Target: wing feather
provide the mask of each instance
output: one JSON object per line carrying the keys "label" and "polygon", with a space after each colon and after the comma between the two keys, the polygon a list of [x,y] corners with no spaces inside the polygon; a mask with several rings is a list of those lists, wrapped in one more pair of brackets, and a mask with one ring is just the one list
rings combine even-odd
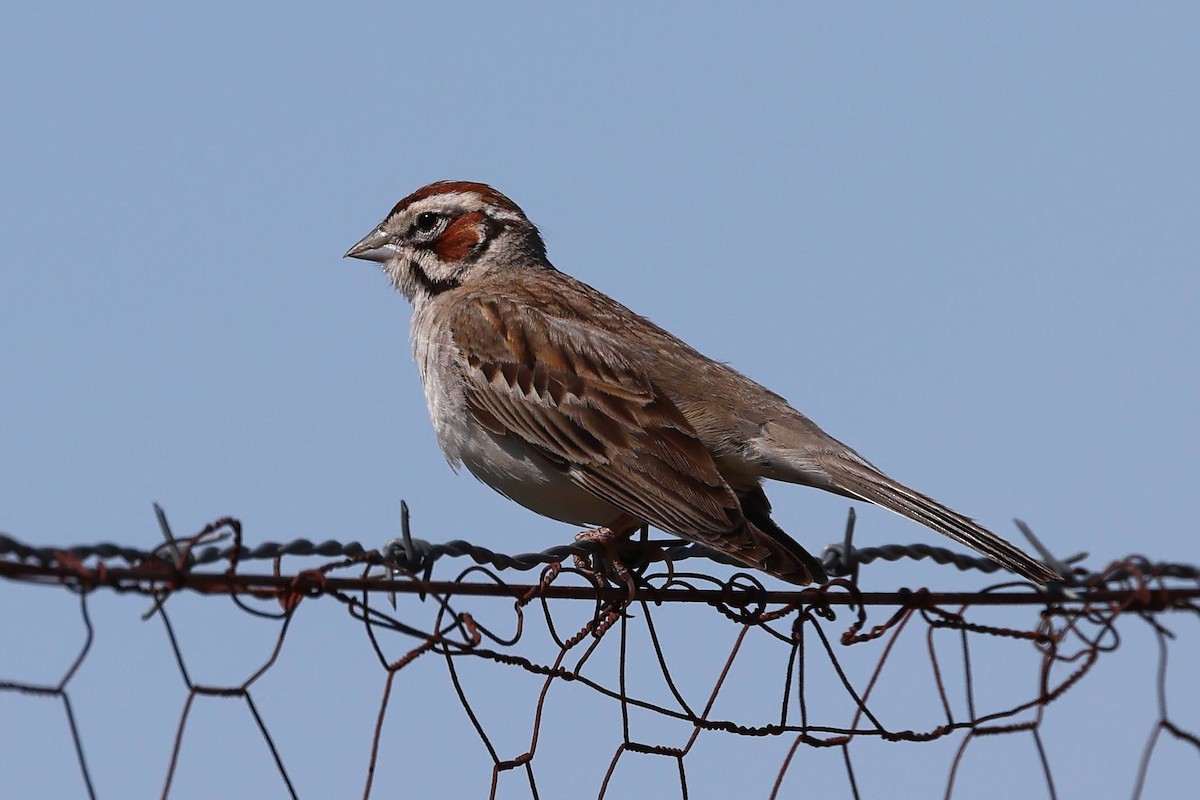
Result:
{"label": "wing feather", "polygon": [[465,355],[468,406],[477,420],[490,430],[517,437],[562,467],[575,483],[654,526],[686,538],[734,531],[743,522],[739,501],[685,417],[609,335],[575,321],[553,318],[522,304],[492,296],[478,296],[459,303],[451,324],[455,342]]}
{"label": "wing feather", "polygon": [[[722,476],[712,456],[683,412],[638,365],[638,357],[611,334],[580,320],[553,316],[518,301],[481,293],[458,301],[450,323],[455,343],[463,353],[467,405],[477,422],[495,434],[514,437],[562,469],[572,482],[632,516],[669,533],[711,547],[743,563],[801,585],[824,577],[820,563],[774,526],[765,531],[744,516],[740,499]],[[753,513],[765,517],[769,508],[764,495],[757,504],[751,496]]]}

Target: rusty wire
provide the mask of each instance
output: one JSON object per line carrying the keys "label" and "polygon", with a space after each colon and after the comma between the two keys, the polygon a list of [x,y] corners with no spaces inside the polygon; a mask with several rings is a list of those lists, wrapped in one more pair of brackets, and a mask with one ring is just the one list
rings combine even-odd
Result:
{"label": "rusty wire", "polygon": [[[0,535],[0,579],[64,587],[78,594],[86,639],[63,677],[45,684],[0,679],[0,689],[57,698],[62,702],[87,796],[99,797],[85,756],[86,742],[71,702],[71,683],[88,656],[94,635],[87,602],[101,589],[151,597],[146,617],[158,616],[187,694],[165,770],[162,797],[172,790],[195,699],[220,696],[244,703],[288,796],[303,796],[254,697],[258,681],[276,666],[293,621],[306,605],[319,600],[341,602],[361,627],[385,675],[363,781],[363,797],[371,796],[378,769],[388,762],[383,742],[388,717],[397,713],[396,684],[417,661],[439,659],[482,751],[492,764],[489,797],[497,797],[505,775],[521,775],[531,797],[542,796],[537,761],[552,694],[568,684],[620,709],[620,740],[590,756],[608,761],[599,783],[582,793],[611,798],[613,778],[627,758],[666,758],[682,797],[692,797],[690,758],[702,736],[725,735],[787,743],[764,797],[783,797],[799,778],[796,763],[802,748],[839,751],[850,795],[860,798],[864,769],[854,755],[869,741],[910,744],[956,741],[941,789],[950,798],[966,755],[980,739],[1002,735],[1031,737],[1048,797],[1059,797],[1042,730],[1049,709],[1087,678],[1101,658],[1121,647],[1118,626],[1138,621],[1152,630],[1157,651],[1142,654],[1154,663],[1157,721],[1141,747],[1132,794],[1139,798],[1164,733],[1200,753],[1195,726],[1171,716],[1166,661],[1172,634],[1164,620],[1169,611],[1200,619],[1200,572],[1193,566],[1130,557],[1094,573],[1076,568],[1070,586],[1040,590],[1023,583],[1000,584],[974,592],[862,592],[853,577],[798,591],[770,591],[745,572],[724,580],[677,566],[694,551],[662,558],[659,546],[639,568],[637,590],[595,587],[579,571],[560,565],[575,545],[529,556],[505,557],[460,542],[440,547],[416,543],[409,534],[383,553],[337,542],[244,546],[240,522],[224,517],[193,536],[177,541],[158,512],[166,544],[153,551],[107,545],[67,549],[33,547]],[[244,681],[218,687],[193,681],[170,611],[170,598],[183,591],[231,598],[242,611],[277,625],[269,655]],[[498,677],[524,673],[538,684],[525,744],[500,744],[513,733],[488,724],[463,669],[487,664]],[[926,660],[919,682],[930,688],[940,720],[920,726],[890,720],[876,702],[882,684],[896,668],[895,648],[921,637]],[[698,694],[679,683],[695,653],[663,638],[672,632],[672,614],[685,607],[707,609],[707,628],[734,634],[716,678]],[[771,653],[782,676],[771,718],[723,705],[733,671],[745,667],[750,648]],[[1036,672],[1018,676],[1032,688],[1014,701],[999,703],[977,688],[979,667],[971,659],[983,641],[1035,658]],[[690,730],[681,744],[645,739],[639,724],[649,715]],[[854,577],[865,559],[847,541],[828,561],[850,562],[838,571]],[[434,581],[434,562],[457,557],[477,562]],[[505,582],[499,569],[538,569],[536,582]],[[395,596],[419,597],[417,616],[397,612]],[[284,571],[283,563],[301,557],[327,559],[310,568]],[[896,557],[927,557],[919,550],[876,548]],[[828,714],[827,697],[841,701],[848,719]],[[990,607],[1012,620],[1002,625],[982,618]],[[271,572],[244,571],[246,563],[267,559]],[[652,673],[664,688],[657,695],[642,688]],[[938,557],[939,562],[970,568],[969,560]],[[590,604],[585,615],[572,610],[571,600]],[[485,602],[483,611],[465,609],[467,602]],[[222,536],[232,541],[220,550],[211,544]]]}

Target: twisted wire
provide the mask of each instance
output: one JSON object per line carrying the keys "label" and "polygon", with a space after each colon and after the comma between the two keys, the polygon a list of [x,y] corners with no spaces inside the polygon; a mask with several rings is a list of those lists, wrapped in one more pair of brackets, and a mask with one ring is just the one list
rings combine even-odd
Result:
{"label": "twisted wire", "polygon": [[[272,560],[287,556],[361,559],[416,572],[426,571],[440,559],[468,557],[476,564],[504,570],[529,571],[577,557],[589,557],[601,551],[595,542],[573,542],[534,552],[506,554],[460,539],[439,543],[412,537],[388,541],[374,559],[370,550],[357,541],[342,542],[331,538],[316,544],[305,537],[285,542],[266,541],[250,547],[235,544],[198,546],[191,551],[189,561],[192,566],[237,561]],[[924,560],[990,574],[1002,569],[988,559],[921,543],[857,547],[837,543],[824,547],[821,560],[829,575],[842,576],[850,574],[852,564],[866,565],[878,561]],[[141,549],[106,542],[71,546],[33,546],[0,531],[0,557],[10,557],[18,561],[45,564],[58,563],[64,556],[81,561],[95,559],[104,562],[122,561],[131,565],[152,561],[173,562],[170,548]],[[675,561],[702,558],[737,567],[738,563],[707,547],[681,542],[656,542]],[[1161,576],[1189,580],[1200,579],[1200,566],[1181,563],[1148,563],[1143,566]],[[1081,573],[1075,580],[1095,584],[1121,581],[1128,577],[1128,571],[1119,569],[1098,573]]]}

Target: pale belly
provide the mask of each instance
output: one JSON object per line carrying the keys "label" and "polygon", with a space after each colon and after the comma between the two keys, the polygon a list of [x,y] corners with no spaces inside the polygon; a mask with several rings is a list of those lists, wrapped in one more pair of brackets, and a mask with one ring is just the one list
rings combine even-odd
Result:
{"label": "pale belly", "polygon": [[614,521],[622,514],[621,510],[574,484],[563,471],[528,450],[509,436],[498,436],[472,423],[473,431],[460,439],[460,460],[475,477],[506,497],[539,514],[563,522],[584,526],[602,526]]}

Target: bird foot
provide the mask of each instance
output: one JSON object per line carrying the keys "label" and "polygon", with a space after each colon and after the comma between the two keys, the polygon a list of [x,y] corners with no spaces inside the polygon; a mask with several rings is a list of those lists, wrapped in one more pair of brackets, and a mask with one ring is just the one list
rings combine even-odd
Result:
{"label": "bird foot", "polygon": [[599,588],[605,588],[610,584],[623,585],[628,589],[630,602],[636,594],[636,578],[626,565],[621,551],[629,545],[629,536],[637,527],[626,530],[621,527],[611,526],[598,528],[581,532],[575,538],[577,542],[595,542],[603,546],[603,551],[592,556],[577,555],[573,557],[575,567]]}

